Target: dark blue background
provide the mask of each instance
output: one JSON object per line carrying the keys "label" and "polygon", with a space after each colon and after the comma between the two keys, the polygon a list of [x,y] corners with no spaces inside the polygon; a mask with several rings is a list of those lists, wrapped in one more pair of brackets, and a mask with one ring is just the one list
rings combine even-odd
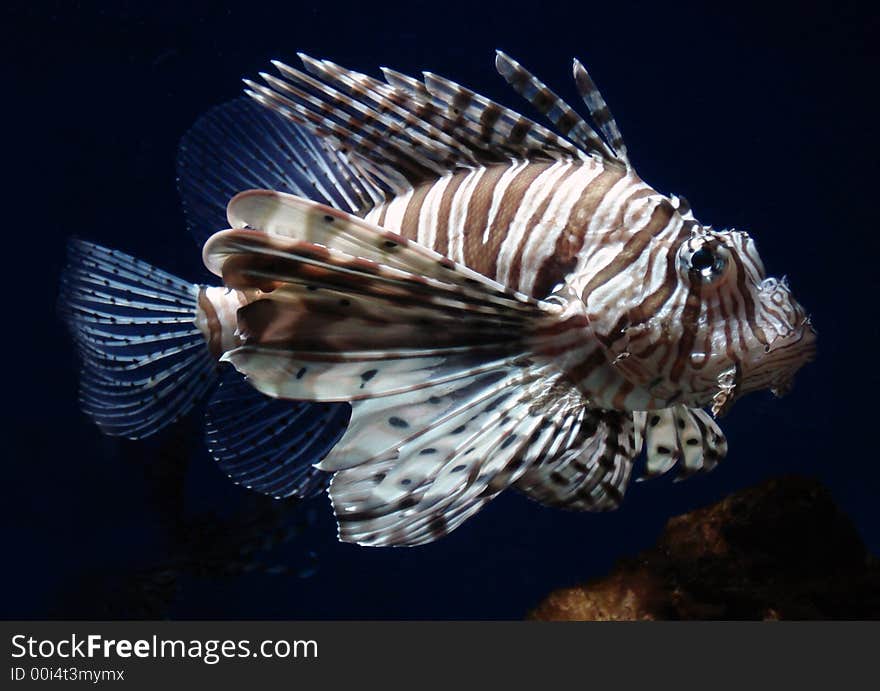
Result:
{"label": "dark blue background", "polygon": [[[5,6],[3,74],[4,358],[3,579],[1,616],[7,618],[143,616],[193,618],[519,618],[550,590],[602,574],[618,558],[653,544],[666,519],[769,477],[794,472],[819,476],[854,521],[872,552],[880,552],[875,398],[878,390],[877,114],[878,20],[855,3],[718,3],[735,11],[667,3],[462,3],[413,1],[396,7],[386,2],[117,3]],[[198,249],[187,235],[175,185],[175,151],[179,138],[202,112],[239,94],[241,76],[253,76],[275,58],[293,62],[300,49],[373,74],[382,63],[410,73],[429,68],[518,108],[522,105],[493,71],[493,50],[498,46],[520,60],[563,94],[574,99],[569,62],[577,54],[588,66],[615,112],[640,175],[660,190],[687,195],[701,221],[752,232],[771,275],[785,273],[820,331],[818,361],[804,369],[792,394],[781,401],[759,393],[739,403],[723,424],[732,448],[728,460],[712,474],[676,484],[663,479],[631,486],[622,510],[606,515],[566,513],[541,507],[510,491],[446,539],[424,548],[374,550],[338,544],[327,498],[284,510],[280,531],[311,515],[312,525],[263,555],[268,563],[291,565],[288,573],[232,566],[223,574],[224,538],[238,545],[242,511],[268,509],[217,471],[198,440],[198,423],[151,443],[132,443],[102,437],[76,407],[76,358],[54,308],[66,237],[75,234],[125,250],[192,280],[207,280]],[[142,605],[143,589],[160,591],[155,607]],[[308,567],[310,550],[317,554],[317,573]]]}

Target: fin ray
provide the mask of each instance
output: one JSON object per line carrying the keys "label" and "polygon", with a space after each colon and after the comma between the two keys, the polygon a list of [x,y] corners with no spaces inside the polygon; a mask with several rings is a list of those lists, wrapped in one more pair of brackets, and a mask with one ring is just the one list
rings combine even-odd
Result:
{"label": "fin ray", "polygon": [[[266,190],[251,190],[238,195],[229,202],[228,219],[233,228],[252,228],[269,234],[317,244],[375,264],[409,273],[414,277],[432,279],[454,285],[457,289],[481,294],[514,309],[548,311],[548,305],[487,277],[434,251],[357,217],[302,198]],[[204,254],[208,268],[219,275],[223,258],[215,248],[223,234],[217,236],[218,242],[207,245]],[[358,270],[366,270],[362,263]]]}
{"label": "fin ray", "polygon": [[595,153],[608,160],[617,158],[592,128],[566,103],[556,94],[521,65],[501,51],[496,51],[496,69],[514,90],[527,100],[540,112],[551,121],[560,132],[588,153]]}
{"label": "fin ray", "polygon": [[608,144],[614,152],[617,158],[629,165],[627,149],[621,133],[617,124],[601,93],[596,86],[586,69],[580,61],[576,59],[573,62],[573,70],[577,89],[587,107],[591,117]]}
{"label": "fin ray", "polygon": [[333,446],[343,433],[350,413],[349,406],[277,400],[265,397],[248,384],[245,379],[236,373],[230,372],[223,380],[206,408],[206,438],[209,450],[219,466],[235,483],[277,498],[292,497],[305,498],[314,496],[326,488],[330,475],[313,467]]}
{"label": "fin ray", "polygon": [[75,239],[69,245],[67,266],[62,277],[59,308],[70,328],[83,365],[79,400],[84,410],[106,434],[136,439],[151,435],[183,416],[214,387],[217,363],[211,356],[204,336],[196,324],[200,286],[187,283],[128,255]]}
{"label": "fin ray", "polygon": [[[345,462],[335,462],[333,451],[322,464],[337,469],[329,490],[339,524],[340,540],[366,545],[420,545],[446,535],[512,483],[535,461],[542,444],[536,444],[545,417],[530,404],[552,374],[547,362],[516,374],[514,379],[504,376],[487,381],[471,380],[462,387],[430,397],[425,405],[412,405],[411,401],[396,402],[388,397],[365,412],[364,426],[378,421],[390,411],[407,410],[404,425],[390,425],[403,431],[396,447],[392,435],[386,442],[393,446],[376,454],[376,446],[368,447]],[[354,405],[352,418],[357,418],[360,410]]]}
{"label": "fin ray", "polygon": [[631,417],[623,412],[587,409],[584,405],[569,408],[567,424],[570,440],[530,468],[517,483],[517,488],[533,499],[547,505],[574,510],[604,511],[618,508],[629,483],[634,458],[639,449],[635,446]]}
{"label": "fin ray", "polygon": [[211,234],[225,226],[225,210],[228,202],[236,193],[253,188],[266,188],[303,196],[358,214],[364,214],[385,196],[351,164],[344,154],[331,148],[326,140],[315,136],[302,126],[265,108],[248,98],[240,98],[221,105],[202,116],[182,139],[177,156],[178,186],[190,232],[201,246]]}
{"label": "fin ray", "polygon": [[502,162],[512,158],[553,160],[579,158],[586,155],[570,142],[525,117],[438,75],[425,73],[423,82],[383,68],[387,84],[331,63],[300,55],[307,73],[277,61],[273,63],[280,76],[261,74],[263,84],[245,80],[247,94],[263,105],[303,125],[317,136],[327,137],[334,149],[348,151],[359,158],[361,168],[392,196],[401,194],[420,182],[437,179],[452,170]]}
{"label": "fin ray", "polygon": [[723,432],[705,410],[677,405],[671,408],[634,414],[635,425],[644,438],[647,459],[644,479],[663,474],[678,465],[680,479],[697,472],[712,470],[726,456],[727,444]]}

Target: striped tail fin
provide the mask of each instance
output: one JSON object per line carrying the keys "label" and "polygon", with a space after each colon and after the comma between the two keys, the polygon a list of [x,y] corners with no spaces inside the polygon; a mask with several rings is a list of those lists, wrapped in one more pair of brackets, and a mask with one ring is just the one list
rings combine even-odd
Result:
{"label": "striped tail fin", "polygon": [[60,310],[70,328],[82,361],[81,404],[85,413],[108,435],[137,439],[154,434],[183,416],[213,388],[216,379],[217,361],[209,350],[205,336],[197,321],[200,287],[186,282],[129,255],[81,240],[72,240],[69,246],[68,259],[61,281]]}

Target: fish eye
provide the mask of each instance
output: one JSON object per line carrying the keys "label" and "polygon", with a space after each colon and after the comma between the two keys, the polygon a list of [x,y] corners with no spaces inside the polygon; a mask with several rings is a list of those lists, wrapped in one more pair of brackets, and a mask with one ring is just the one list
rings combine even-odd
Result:
{"label": "fish eye", "polygon": [[703,272],[714,267],[715,263],[715,258],[711,251],[704,247],[695,252],[691,257],[691,268],[702,273]]}
{"label": "fish eye", "polygon": [[687,262],[687,267],[689,271],[695,272],[701,276],[704,280],[712,280],[722,274],[726,265],[726,261],[720,248],[716,250],[706,245],[704,245],[691,254]]}

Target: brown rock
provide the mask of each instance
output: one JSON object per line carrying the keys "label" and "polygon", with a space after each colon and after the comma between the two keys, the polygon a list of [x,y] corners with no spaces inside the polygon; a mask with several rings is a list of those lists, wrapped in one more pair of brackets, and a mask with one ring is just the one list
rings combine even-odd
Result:
{"label": "brown rock", "polygon": [[619,563],[608,577],[579,586],[553,592],[529,614],[529,618],[544,620],[789,619],[880,619],[880,565],[867,553],[852,523],[836,508],[827,490],[815,479],[785,476],[733,494],[720,502],[669,520],[655,547]]}

